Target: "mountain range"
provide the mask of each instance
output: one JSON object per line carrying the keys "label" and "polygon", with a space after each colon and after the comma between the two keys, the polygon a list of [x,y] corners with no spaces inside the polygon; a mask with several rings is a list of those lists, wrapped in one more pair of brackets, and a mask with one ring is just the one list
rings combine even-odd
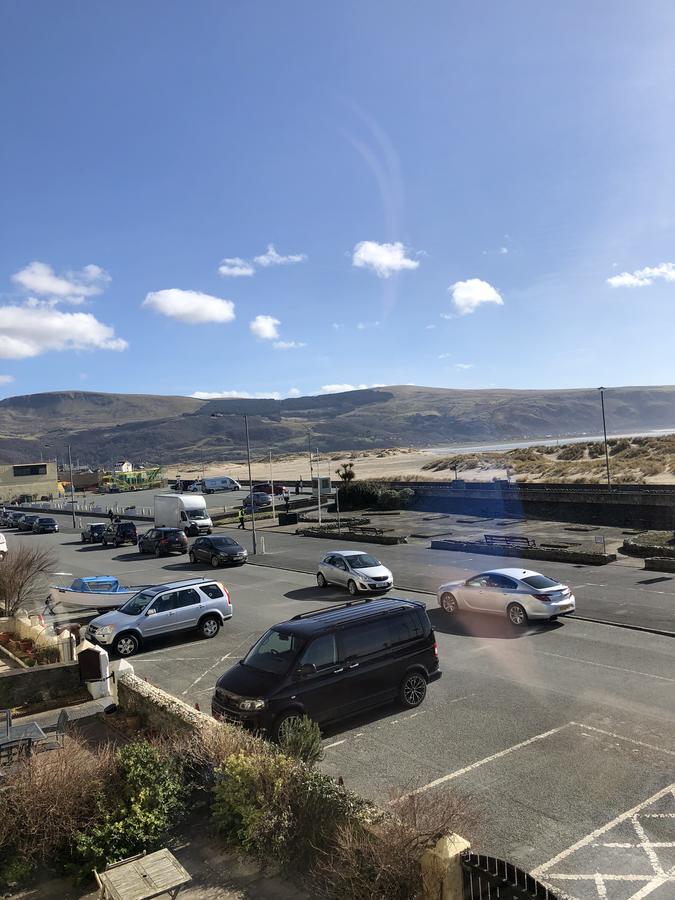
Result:
{"label": "mountain range", "polygon": [[[167,464],[199,460],[239,459],[245,455],[244,415],[248,416],[252,455],[259,456],[272,450],[274,454],[307,450],[309,442],[323,452],[401,446],[426,447],[598,434],[603,430],[598,389],[546,390],[461,390],[401,385],[279,400],[234,398],[206,400],[174,396],[66,391],[16,396],[0,401],[0,461],[10,463],[65,456],[70,443],[74,457],[89,464],[105,465],[125,457],[137,463]],[[610,433],[636,432],[675,427],[675,386],[615,387],[605,391],[606,424]]]}

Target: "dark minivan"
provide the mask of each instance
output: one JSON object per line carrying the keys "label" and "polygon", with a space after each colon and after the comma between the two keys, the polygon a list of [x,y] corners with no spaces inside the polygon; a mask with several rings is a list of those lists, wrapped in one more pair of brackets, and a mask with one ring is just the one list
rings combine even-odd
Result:
{"label": "dark minivan", "polygon": [[436,641],[424,604],[411,600],[388,598],[355,600],[339,606],[301,614],[268,630],[241,661],[219,678],[212,701],[212,713],[215,717],[233,720],[278,739],[295,719],[305,714],[322,725],[398,699],[405,708],[413,708],[422,703],[429,683],[441,677]]}

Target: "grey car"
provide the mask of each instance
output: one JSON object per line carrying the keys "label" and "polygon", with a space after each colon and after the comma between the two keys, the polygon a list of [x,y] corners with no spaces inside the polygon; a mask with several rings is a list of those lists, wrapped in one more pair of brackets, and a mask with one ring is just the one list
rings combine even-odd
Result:
{"label": "grey car", "polygon": [[337,550],[326,554],[319,565],[317,576],[317,583],[319,587],[324,587],[328,584],[334,584],[342,587],[346,587],[352,596],[362,592],[385,591],[393,587],[393,576],[390,570],[384,566],[374,556],[359,550]]}
{"label": "grey car", "polygon": [[119,657],[129,657],[136,653],[144,642],[182,631],[195,630],[204,638],[215,637],[226,620],[232,617],[232,607],[228,591],[221,582],[202,578],[186,580],[145,588],[131,598],[117,610],[104,613],[91,621],[87,627],[86,638],[108,650],[113,650]]}
{"label": "grey car", "polygon": [[223,565],[231,565],[236,566],[245,564],[248,556],[247,550],[231,537],[216,535],[196,538],[189,551],[189,557],[191,564],[200,561],[209,562],[213,568]]}

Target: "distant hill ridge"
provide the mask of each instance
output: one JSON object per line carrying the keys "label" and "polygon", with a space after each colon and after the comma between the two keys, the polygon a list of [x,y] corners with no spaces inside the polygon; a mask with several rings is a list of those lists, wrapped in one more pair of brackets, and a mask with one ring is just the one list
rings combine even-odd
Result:
{"label": "distant hill ridge", "polygon": [[[306,451],[308,427],[312,432],[312,443],[324,451],[405,445],[423,447],[464,443],[482,443],[599,433],[602,425],[598,392],[594,389],[548,390],[517,390],[503,389],[463,390],[400,385],[330,394],[282,399],[223,398],[205,401],[189,397],[73,391],[50,392],[5,398],[0,403],[0,461],[11,462],[39,458],[41,449],[46,456],[62,456],[69,442],[82,462],[107,463],[113,458],[128,457],[137,462],[179,462],[197,459],[202,452],[206,460],[242,456],[244,449],[243,414],[248,415],[253,453]],[[675,428],[675,386],[668,386],[608,388],[605,399],[608,429],[613,432]]]}

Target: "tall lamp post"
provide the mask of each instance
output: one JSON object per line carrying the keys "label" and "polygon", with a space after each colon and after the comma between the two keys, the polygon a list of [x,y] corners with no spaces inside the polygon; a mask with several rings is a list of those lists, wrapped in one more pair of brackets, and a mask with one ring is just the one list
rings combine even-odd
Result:
{"label": "tall lamp post", "polygon": [[76,529],[75,505],[74,492],[74,480],[71,447],[72,446],[68,445],[68,452],[70,476],[71,511],[72,515],[72,521],[73,529]]}
{"label": "tall lamp post", "polygon": [[606,467],[606,473],[608,490],[611,490],[611,482],[609,461],[607,437],[606,422],[605,414],[604,395],[605,387],[599,387],[598,389],[600,393],[603,426],[604,444]]}
{"label": "tall lamp post", "polygon": [[250,485],[250,490],[249,494],[251,507],[252,536],[253,548],[253,554],[256,555],[257,551],[255,516],[255,506],[253,498],[253,485],[251,467],[250,447],[248,421],[248,416],[244,414],[247,453],[249,479]]}

